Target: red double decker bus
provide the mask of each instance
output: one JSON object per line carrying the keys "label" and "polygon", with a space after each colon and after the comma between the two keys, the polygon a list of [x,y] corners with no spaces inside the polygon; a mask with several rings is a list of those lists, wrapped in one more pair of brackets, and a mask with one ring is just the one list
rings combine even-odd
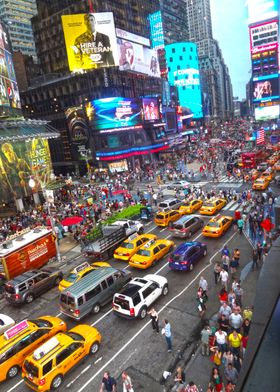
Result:
{"label": "red double decker bus", "polygon": [[256,168],[258,164],[259,164],[264,161],[265,161],[268,155],[265,149],[260,150],[251,152],[243,152],[241,155],[242,160],[242,164],[243,168],[248,169]]}

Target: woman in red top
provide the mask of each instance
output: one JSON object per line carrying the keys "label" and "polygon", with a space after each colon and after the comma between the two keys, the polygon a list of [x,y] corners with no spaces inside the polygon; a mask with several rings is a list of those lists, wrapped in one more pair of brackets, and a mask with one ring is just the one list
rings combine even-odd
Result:
{"label": "woman in red top", "polygon": [[220,290],[219,297],[219,299],[221,303],[221,304],[225,302],[227,303],[228,298],[228,294],[224,287]]}

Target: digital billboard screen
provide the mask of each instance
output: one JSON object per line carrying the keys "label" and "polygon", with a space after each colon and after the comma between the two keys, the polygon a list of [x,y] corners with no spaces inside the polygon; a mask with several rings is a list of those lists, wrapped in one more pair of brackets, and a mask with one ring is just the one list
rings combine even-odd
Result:
{"label": "digital billboard screen", "polygon": [[158,99],[156,98],[143,98],[142,101],[143,110],[144,116],[144,120],[146,121],[150,121],[159,120],[160,118],[159,110]]}
{"label": "digital billboard screen", "polygon": [[162,20],[161,11],[158,11],[154,13],[149,15],[148,18],[150,26],[150,35],[152,44],[152,48],[157,49],[163,49],[164,47],[164,34]]}
{"label": "digital billboard screen", "polygon": [[73,143],[78,145],[87,143],[89,136],[88,128],[85,110],[81,107],[70,107],[65,111],[66,121],[67,119],[68,128],[72,142]]}
{"label": "digital billboard screen", "polygon": [[118,55],[116,37],[113,13],[111,12],[104,12],[102,13],[76,14],[68,15],[62,15],[62,23],[64,34],[69,66],[70,71],[89,70],[104,67],[118,66]]}
{"label": "digital billboard screen", "polygon": [[4,25],[0,23],[0,106],[13,108],[17,109],[21,108],[19,92],[14,69],[12,57],[11,50],[8,38],[8,34],[6,29]]}
{"label": "digital billboard screen", "polygon": [[255,109],[255,117],[256,121],[262,121],[271,120],[279,118],[280,110],[280,105],[275,105],[271,106],[257,107]]}
{"label": "digital billboard screen", "polygon": [[257,53],[260,51],[271,50],[277,47],[278,37],[278,21],[273,21],[268,23],[264,23],[250,27],[250,42],[251,50],[252,54]]}
{"label": "digital billboard screen", "polygon": [[266,20],[271,19],[277,17],[278,11],[278,0],[247,0],[248,10],[248,24],[252,24],[257,22]]}
{"label": "digital billboard screen", "polygon": [[114,129],[118,130],[127,129],[133,129],[141,123],[141,110],[136,99],[131,98],[116,97],[111,98],[106,98],[92,101],[93,111],[92,121],[94,130],[98,130],[102,133],[106,132],[106,130],[110,130]]}
{"label": "digital billboard screen", "polygon": [[275,99],[279,98],[279,81],[278,76],[274,78],[268,78],[263,80],[259,80],[254,82],[253,91],[254,102],[256,102],[270,99]]}
{"label": "digital billboard screen", "polygon": [[51,160],[48,142],[46,139],[38,138],[33,138],[32,140],[15,142],[13,143],[7,142],[0,145],[0,170],[1,176],[0,199],[2,201],[6,201],[24,197],[32,194],[32,190],[28,184],[31,176],[34,180],[36,185],[36,190],[38,190],[49,182],[52,168]]}

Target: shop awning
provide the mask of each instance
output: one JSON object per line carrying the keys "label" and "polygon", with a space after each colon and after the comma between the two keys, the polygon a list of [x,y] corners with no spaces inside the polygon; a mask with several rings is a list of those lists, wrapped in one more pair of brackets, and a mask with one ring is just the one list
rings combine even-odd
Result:
{"label": "shop awning", "polygon": [[12,141],[26,140],[38,137],[46,139],[58,138],[61,134],[45,120],[34,120],[16,119],[8,120],[0,121],[0,143]]}

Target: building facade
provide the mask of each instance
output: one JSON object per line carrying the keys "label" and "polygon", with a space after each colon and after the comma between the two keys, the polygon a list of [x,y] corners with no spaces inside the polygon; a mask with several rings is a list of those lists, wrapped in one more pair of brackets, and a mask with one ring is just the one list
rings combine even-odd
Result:
{"label": "building facade", "polygon": [[12,44],[13,51],[19,51],[26,55],[30,55],[36,57],[35,47],[32,29],[31,20],[33,16],[37,14],[36,0],[0,0],[0,15],[1,19],[5,22],[8,27],[10,39]]}
{"label": "building facade", "polygon": [[201,71],[205,76],[204,80],[208,80],[209,84],[208,89],[211,93],[211,117],[228,118],[232,117],[233,113],[233,101],[231,80],[228,69],[224,61],[221,50],[217,41],[213,38],[211,14],[210,0],[186,0],[187,12],[187,22],[189,34],[189,39],[197,44]]}
{"label": "building facade", "polygon": [[[90,160],[101,165],[107,162],[127,160],[123,166],[131,167],[151,162],[153,153],[164,147],[164,131],[159,137],[150,123],[147,127],[141,119],[137,127],[127,130],[118,129],[107,131],[98,132],[87,115],[92,109],[91,104],[95,101],[105,98],[118,97],[126,99],[137,99],[141,108],[141,99],[146,96],[155,97],[161,94],[162,83],[161,78],[135,71],[123,70],[116,66],[94,69],[87,72],[71,73],[69,69],[61,19],[63,15],[85,14],[93,10],[97,12],[113,12],[116,30],[129,37],[146,42],[149,38],[148,16],[159,9],[159,2],[133,1],[114,0],[99,2],[92,2],[92,8],[87,0],[79,0],[47,1],[37,0],[38,14],[33,18],[32,22],[37,53],[42,70],[42,75],[32,80],[32,84],[25,90],[21,92],[23,110],[26,117],[48,119],[61,133],[62,143],[58,144],[52,143],[51,148],[54,165],[58,171],[69,172],[85,165],[80,153],[82,147],[91,152]],[[66,115],[70,110],[74,113],[86,113],[83,123],[89,136],[78,143],[74,139]],[[137,47],[136,42],[129,42],[132,46]]]}

